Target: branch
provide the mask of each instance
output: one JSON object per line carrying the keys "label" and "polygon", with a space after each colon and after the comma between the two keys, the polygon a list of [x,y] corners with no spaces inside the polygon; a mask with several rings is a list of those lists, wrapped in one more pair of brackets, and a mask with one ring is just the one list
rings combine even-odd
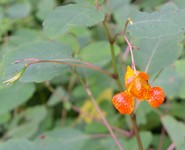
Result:
{"label": "branch", "polygon": [[87,94],[91,100],[94,106],[101,118],[103,122],[109,131],[117,146],[119,150],[123,150],[123,149],[119,141],[115,135],[111,127],[106,119],[103,114],[101,110],[96,102],[96,101],[93,95],[92,94],[92,93],[88,85],[88,83],[86,80],[86,85],[81,78],[80,76],[79,78],[80,82],[81,82],[85,89],[87,93]]}

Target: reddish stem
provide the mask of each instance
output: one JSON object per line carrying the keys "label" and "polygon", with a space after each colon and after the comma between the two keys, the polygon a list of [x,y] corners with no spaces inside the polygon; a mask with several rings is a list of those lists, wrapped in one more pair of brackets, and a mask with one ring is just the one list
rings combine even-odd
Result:
{"label": "reddish stem", "polygon": [[135,74],[136,72],[135,61],[134,60],[133,51],[132,47],[133,48],[132,44],[130,43],[126,35],[124,35],[124,38],[127,43],[131,54],[132,64],[132,68],[134,71]]}

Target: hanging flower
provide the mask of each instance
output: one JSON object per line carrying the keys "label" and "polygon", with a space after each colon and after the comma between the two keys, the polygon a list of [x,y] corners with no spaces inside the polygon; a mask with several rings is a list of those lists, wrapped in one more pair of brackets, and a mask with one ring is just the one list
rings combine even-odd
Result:
{"label": "hanging flower", "polygon": [[155,108],[161,105],[164,101],[164,92],[162,88],[158,87],[151,87],[149,83],[148,82],[149,76],[147,73],[138,71],[134,72],[128,65],[125,76],[125,84],[126,90],[123,92],[118,93],[113,97],[112,102],[116,109],[122,114],[130,114],[133,112],[134,108],[134,98],[136,98],[139,100],[146,100],[151,106]]}

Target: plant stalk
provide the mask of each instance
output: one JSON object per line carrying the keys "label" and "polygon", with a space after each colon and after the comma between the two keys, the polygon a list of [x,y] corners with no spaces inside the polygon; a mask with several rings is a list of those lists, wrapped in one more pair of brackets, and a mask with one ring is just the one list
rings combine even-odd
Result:
{"label": "plant stalk", "polygon": [[113,76],[114,80],[115,79],[120,91],[122,91],[123,90],[120,79],[119,78],[116,64],[116,60],[114,46],[114,41],[107,26],[105,21],[104,20],[103,25],[104,27],[108,38],[111,51],[112,63],[114,73]]}
{"label": "plant stalk", "polygon": [[123,150],[123,149],[119,141],[113,131],[111,127],[103,114],[95,99],[88,85],[88,84],[87,80],[85,84],[81,78],[80,76],[79,78],[80,82],[81,82],[85,89],[87,94],[91,100],[94,106],[101,118],[104,124],[107,128],[110,133],[110,134],[114,140],[119,150]]}
{"label": "plant stalk", "polygon": [[134,113],[129,116],[131,116],[131,120],[133,127],[137,142],[138,146],[138,148],[139,150],[143,150],[143,148],[139,133],[137,124],[136,120],[136,116]]}

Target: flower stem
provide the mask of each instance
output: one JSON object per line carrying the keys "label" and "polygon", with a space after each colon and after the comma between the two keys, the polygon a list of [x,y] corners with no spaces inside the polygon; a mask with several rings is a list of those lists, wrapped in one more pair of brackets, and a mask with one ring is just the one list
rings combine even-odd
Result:
{"label": "flower stem", "polygon": [[[143,148],[139,133],[137,124],[136,120],[136,116],[135,113],[140,103],[141,102],[137,102],[136,108],[135,108],[134,112],[130,115],[131,119],[131,120],[133,127],[135,133],[138,146],[138,148],[139,150],[143,150]],[[132,67],[134,71],[134,73],[136,73],[136,69],[135,64],[133,53],[133,48],[132,50],[133,46],[132,45],[125,34],[124,34],[123,34],[125,41],[126,41],[130,51],[132,62]],[[124,33],[126,32],[126,28],[124,29]],[[126,26],[129,24],[127,22]]]}
{"label": "flower stem", "polygon": [[134,113],[129,116],[131,116],[131,120],[135,134],[137,140],[138,148],[139,150],[143,150],[143,148],[142,144],[138,130],[138,128],[136,120],[136,116]]}
{"label": "flower stem", "polygon": [[[114,44],[115,40],[118,35],[123,35],[124,38],[127,43],[129,49],[131,54],[132,63],[132,67],[134,71],[134,73],[136,73],[136,69],[135,64],[133,53],[133,46],[130,42],[125,34],[126,33],[126,29],[129,23],[132,24],[132,22],[130,18],[129,18],[126,23],[125,25],[124,32],[120,34],[119,34],[116,35],[112,38],[109,30],[107,26],[105,21],[104,20],[103,25],[105,29],[109,42],[111,50],[112,62],[112,64],[114,72],[116,82],[121,92],[122,90],[122,88],[120,80],[118,75],[118,71],[117,71],[115,55],[114,50]],[[136,116],[134,113],[130,115],[133,126],[133,127],[136,137],[139,150],[143,150],[143,148],[140,137],[138,130],[138,127],[136,121]]]}
{"label": "flower stem", "polygon": [[134,71],[135,74],[136,72],[135,61],[134,60],[133,51],[132,47],[133,47],[131,43],[129,41],[126,35],[124,35],[124,38],[128,45],[130,51],[132,63],[132,68]]}
{"label": "flower stem", "polygon": [[107,26],[105,21],[104,20],[103,25],[104,27],[108,38],[111,51],[112,63],[114,74],[113,76],[114,78],[115,79],[120,91],[122,91],[123,90],[120,79],[119,78],[116,64],[116,60],[114,46],[114,41]]}

